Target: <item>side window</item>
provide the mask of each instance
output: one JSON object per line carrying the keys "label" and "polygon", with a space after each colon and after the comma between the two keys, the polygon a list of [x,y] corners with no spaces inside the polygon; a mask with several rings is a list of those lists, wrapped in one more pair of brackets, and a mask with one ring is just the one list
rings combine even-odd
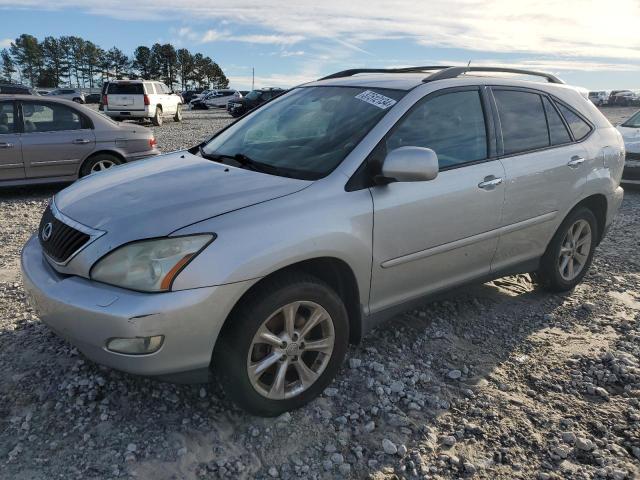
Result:
{"label": "side window", "polygon": [[558,103],[558,107],[561,113],[564,117],[568,124],[571,130],[576,141],[582,140],[584,138],[590,133],[591,129],[590,125],[587,123],[574,112],[568,108],[563,105]]}
{"label": "side window", "polygon": [[0,105],[0,134],[10,134],[16,131],[13,102],[2,102]]}
{"label": "side window", "polygon": [[144,85],[146,93],[149,94],[153,94],[157,93],[156,91],[155,84],[153,83],[145,83]]}
{"label": "side window", "polygon": [[505,155],[513,154],[546,147],[550,144],[545,114],[540,94],[509,90],[493,90],[501,123]]}
{"label": "side window", "polygon": [[557,111],[547,97],[543,97],[543,103],[547,118],[551,143],[553,145],[560,145],[572,142],[571,138],[565,125]]}
{"label": "side window", "polygon": [[34,102],[23,103],[22,109],[24,120],[24,127],[25,133],[75,130],[83,129],[83,123],[79,114],[72,109],[64,105],[52,104],[46,104]]}
{"label": "side window", "polygon": [[159,93],[165,94],[169,94],[170,92],[169,88],[164,84],[162,83],[157,84],[157,86],[158,88],[159,86]]}
{"label": "side window", "polygon": [[403,118],[399,122],[386,140],[386,147],[388,151],[405,146],[414,146],[430,148],[435,151],[438,156],[440,168],[444,168],[475,161],[487,159],[487,137],[484,116],[479,91],[474,90],[449,93],[430,98],[418,105]]}

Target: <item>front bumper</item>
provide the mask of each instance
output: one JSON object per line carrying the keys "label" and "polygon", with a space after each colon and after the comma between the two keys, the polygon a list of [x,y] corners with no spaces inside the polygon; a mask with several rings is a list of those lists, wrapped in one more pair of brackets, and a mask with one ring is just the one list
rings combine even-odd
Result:
{"label": "front bumper", "polygon": [[[28,299],[43,322],[57,334],[76,346],[85,356],[96,362],[123,371],[144,376],[158,376],[179,381],[182,375],[192,381],[206,381],[214,345],[224,322],[237,301],[250,285],[251,281],[218,286],[164,293],[142,293],[111,286],[76,276],[63,276],[54,271],[44,258],[36,235],[26,243],[21,256],[22,276]],[[159,351],[146,355],[130,355],[111,352],[106,349],[106,342],[112,338],[145,337],[164,334],[164,341]]]}

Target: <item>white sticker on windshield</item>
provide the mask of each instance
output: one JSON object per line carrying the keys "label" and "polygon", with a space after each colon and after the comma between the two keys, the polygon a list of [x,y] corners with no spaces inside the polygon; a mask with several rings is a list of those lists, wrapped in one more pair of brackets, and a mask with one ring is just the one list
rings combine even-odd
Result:
{"label": "white sticker on windshield", "polygon": [[380,94],[370,90],[366,90],[355,96],[358,99],[364,101],[381,109],[386,109],[392,106],[397,102],[393,99]]}

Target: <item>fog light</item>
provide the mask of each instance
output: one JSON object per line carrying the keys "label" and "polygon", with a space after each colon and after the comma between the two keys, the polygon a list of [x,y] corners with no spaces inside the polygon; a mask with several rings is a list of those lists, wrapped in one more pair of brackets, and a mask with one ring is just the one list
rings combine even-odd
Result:
{"label": "fog light", "polygon": [[114,338],[109,340],[106,346],[109,351],[126,354],[138,355],[154,353],[161,347],[164,339],[164,335],[157,335],[159,336],[127,338]]}

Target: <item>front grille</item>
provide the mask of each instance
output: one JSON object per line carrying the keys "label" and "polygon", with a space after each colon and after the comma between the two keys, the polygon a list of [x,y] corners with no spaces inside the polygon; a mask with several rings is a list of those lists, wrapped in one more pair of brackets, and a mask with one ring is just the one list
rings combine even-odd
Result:
{"label": "front grille", "polygon": [[69,259],[73,253],[74,253],[89,241],[90,236],[64,223],[54,216],[49,205],[44,213],[40,223],[38,235],[41,245],[46,254],[56,262],[63,263]]}

